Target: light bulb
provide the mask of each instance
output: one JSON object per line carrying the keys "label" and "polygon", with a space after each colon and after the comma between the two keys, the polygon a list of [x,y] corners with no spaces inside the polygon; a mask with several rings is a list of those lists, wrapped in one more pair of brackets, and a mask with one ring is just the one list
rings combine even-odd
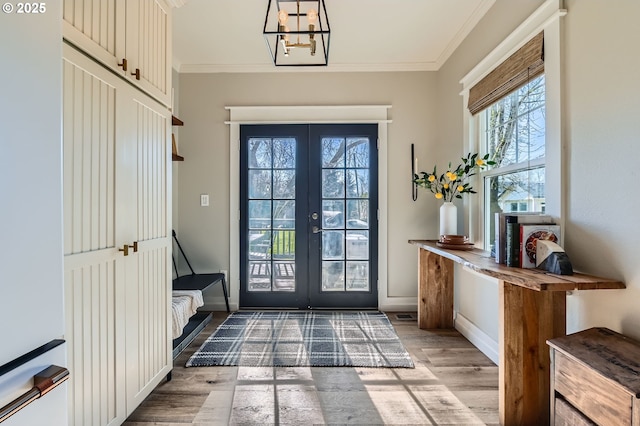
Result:
{"label": "light bulb", "polygon": [[288,13],[284,10],[281,9],[278,13],[278,20],[281,25],[285,25],[288,20]]}
{"label": "light bulb", "polygon": [[308,23],[311,25],[313,25],[318,18],[318,14],[316,10],[314,9],[310,9],[307,14]]}

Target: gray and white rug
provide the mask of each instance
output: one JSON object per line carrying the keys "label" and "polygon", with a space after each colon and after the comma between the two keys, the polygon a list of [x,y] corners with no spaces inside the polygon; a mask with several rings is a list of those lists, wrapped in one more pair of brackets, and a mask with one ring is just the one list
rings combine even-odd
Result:
{"label": "gray and white rug", "polygon": [[202,345],[186,363],[186,367],[209,366],[330,366],[408,368],[415,367],[410,356],[400,341],[387,316],[379,312],[332,312],[300,311],[296,312],[236,312],[230,315]]}

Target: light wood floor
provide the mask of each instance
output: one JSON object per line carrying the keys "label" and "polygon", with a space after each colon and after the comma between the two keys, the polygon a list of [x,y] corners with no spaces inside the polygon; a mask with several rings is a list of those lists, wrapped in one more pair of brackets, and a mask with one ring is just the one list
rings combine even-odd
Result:
{"label": "light wood floor", "polygon": [[125,426],[176,425],[190,424],[203,426],[224,425],[304,425],[327,424],[390,425],[467,425],[498,424],[498,367],[455,330],[418,330],[415,319],[398,319],[395,313],[387,313],[415,365],[415,369],[301,367],[297,368],[245,367],[201,367],[185,368],[184,364],[193,353],[226,317],[226,313],[216,312],[213,320],[188,348],[175,360],[172,381],[161,383],[127,420]]}

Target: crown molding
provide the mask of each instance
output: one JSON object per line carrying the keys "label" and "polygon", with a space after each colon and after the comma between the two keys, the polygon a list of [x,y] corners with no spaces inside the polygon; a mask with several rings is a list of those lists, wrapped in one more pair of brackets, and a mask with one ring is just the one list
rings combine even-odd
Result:
{"label": "crown molding", "polygon": [[216,64],[182,64],[175,67],[176,61],[174,61],[174,67],[181,73],[271,73],[278,72],[282,73],[293,72],[413,72],[436,71],[439,69],[439,64],[431,62],[419,63],[354,64],[330,64],[325,67],[314,66],[308,67],[277,67],[272,64],[247,64],[245,65],[233,64],[220,65]]}
{"label": "crown molding", "polygon": [[445,48],[437,60],[438,69],[442,66],[462,43],[464,40],[478,23],[485,15],[491,7],[495,4],[496,0],[483,0],[474,11],[463,26]]}

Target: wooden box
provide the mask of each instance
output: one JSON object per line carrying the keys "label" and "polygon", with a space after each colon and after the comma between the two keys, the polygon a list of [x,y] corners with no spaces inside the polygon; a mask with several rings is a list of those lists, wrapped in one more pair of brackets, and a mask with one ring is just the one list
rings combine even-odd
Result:
{"label": "wooden box", "polygon": [[568,425],[572,424],[587,425],[640,425],[640,343],[620,334],[605,328],[593,328],[581,332],[547,341],[551,349],[551,425]]}

